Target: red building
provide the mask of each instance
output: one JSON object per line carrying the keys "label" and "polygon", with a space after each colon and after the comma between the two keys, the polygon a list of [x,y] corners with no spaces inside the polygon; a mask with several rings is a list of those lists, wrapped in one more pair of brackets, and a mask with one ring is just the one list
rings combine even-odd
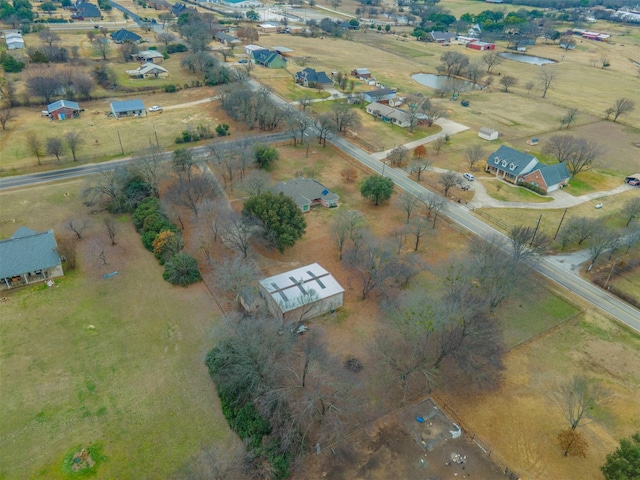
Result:
{"label": "red building", "polygon": [[47,111],[49,115],[52,119],[61,120],[71,118],[75,118],[79,116],[81,110],[78,103],[66,100],[60,100],[47,105]]}
{"label": "red building", "polygon": [[482,51],[489,50],[495,50],[496,44],[484,42],[477,40],[469,42],[466,46],[469,48]]}

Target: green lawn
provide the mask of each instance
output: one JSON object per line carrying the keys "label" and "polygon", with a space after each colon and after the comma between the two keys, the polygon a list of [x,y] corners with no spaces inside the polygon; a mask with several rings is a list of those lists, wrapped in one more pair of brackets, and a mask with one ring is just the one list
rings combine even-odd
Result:
{"label": "green lawn", "polygon": [[[97,478],[167,478],[204,446],[233,441],[219,407],[218,400],[203,364],[204,355],[212,344],[212,329],[218,322],[213,301],[202,284],[185,289],[172,286],[162,280],[162,270],[153,255],[144,249],[128,218],[120,218],[117,247],[109,245],[98,218],[92,217],[93,224],[79,246],[80,269],[58,280],[52,289],[43,284],[3,293],[2,314],[0,321],[0,405],[0,442],[2,446],[0,478],[61,479],[72,478],[62,470],[64,457],[79,445],[99,444],[107,459],[98,468]],[[2,194],[3,204],[15,217],[33,228],[56,228],[57,237],[67,234],[56,221],[65,213],[84,211],[76,197],[80,181],[55,187],[41,187],[17,194]],[[40,200],[51,206],[49,213],[38,211]],[[97,256],[103,248],[109,265],[103,265]],[[117,270],[119,274],[104,280],[103,275]]]}
{"label": "green lawn", "polygon": [[527,283],[527,288],[520,288],[517,294],[503,303],[497,313],[502,322],[506,347],[512,347],[534,336],[544,332],[577,314],[579,310],[565,300],[548,289],[543,287],[536,282]]}
{"label": "green lawn", "polygon": [[554,201],[553,199],[548,197],[539,195],[522,187],[518,187],[507,185],[498,180],[483,181],[488,194],[495,199],[506,202],[527,202],[542,203]]}

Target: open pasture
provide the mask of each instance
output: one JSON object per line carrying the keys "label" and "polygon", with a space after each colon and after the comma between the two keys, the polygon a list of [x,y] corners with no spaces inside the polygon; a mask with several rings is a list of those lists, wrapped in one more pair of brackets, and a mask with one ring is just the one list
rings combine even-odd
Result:
{"label": "open pasture", "polygon": [[[145,250],[127,215],[117,218],[117,246],[111,246],[99,215],[92,216],[90,228],[78,245],[78,269],[57,281],[51,289],[42,284],[4,293],[0,326],[1,383],[0,396],[3,412],[0,418],[0,440],[3,446],[0,477],[9,479],[18,478],[67,479],[61,465],[65,455],[79,445],[99,444],[106,459],[98,468],[97,478],[167,478],[204,446],[234,442],[218,406],[218,400],[203,363],[204,356],[212,341],[211,332],[218,319],[215,305],[203,283],[186,289],[172,286],[162,279],[162,268],[151,253]],[[78,196],[81,181],[75,181],[2,193],[2,236],[10,235],[20,224],[38,230],[54,228],[58,237],[70,235],[63,227],[63,221],[85,211]],[[115,271],[117,275],[104,279],[103,275]],[[98,256],[103,249],[107,265]]]}

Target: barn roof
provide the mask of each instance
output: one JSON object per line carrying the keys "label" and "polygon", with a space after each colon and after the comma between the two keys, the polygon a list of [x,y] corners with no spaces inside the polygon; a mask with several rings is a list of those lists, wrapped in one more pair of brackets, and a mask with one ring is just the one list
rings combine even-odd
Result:
{"label": "barn roof", "polygon": [[79,104],[75,102],[67,100],[59,100],[48,105],[47,108],[48,112],[51,113],[62,108],[67,108],[79,111],[80,109]]}
{"label": "barn roof", "polygon": [[117,101],[111,102],[111,106],[112,110],[116,113],[124,113],[132,111],[138,111],[145,110],[145,107],[142,101],[138,99],[133,99],[135,100]]}
{"label": "barn roof", "polygon": [[335,295],[345,291],[331,274],[317,263],[305,266],[264,279],[259,282],[263,289],[268,292],[284,313],[288,312],[308,303],[308,299],[318,301]]}
{"label": "barn roof", "polygon": [[39,233],[24,227],[20,227],[11,238],[0,241],[0,278],[8,278],[26,273],[57,266],[61,263],[53,230]]}

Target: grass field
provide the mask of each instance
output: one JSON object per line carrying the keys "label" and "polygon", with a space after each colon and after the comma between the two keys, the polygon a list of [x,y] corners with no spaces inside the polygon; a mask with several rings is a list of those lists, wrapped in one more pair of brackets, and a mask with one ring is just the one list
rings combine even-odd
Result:
{"label": "grass field", "polygon": [[[92,226],[78,248],[80,269],[58,280],[53,288],[40,285],[3,293],[0,324],[0,403],[3,407],[0,423],[0,438],[3,448],[0,464],[0,478],[27,478],[60,479],[69,478],[61,469],[64,456],[79,445],[100,444],[107,459],[98,469],[97,478],[166,478],[205,445],[234,442],[219,409],[217,398],[202,360],[212,341],[212,329],[218,321],[214,303],[202,283],[186,289],[171,286],[162,279],[162,269],[152,255],[144,249],[128,217],[118,218],[118,246],[111,247],[98,217],[91,217]],[[55,186],[26,189],[0,195],[3,206],[1,234],[6,237],[21,224],[39,230],[54,228],[58,236],[67,235],[61,225],[63,219],[84,210],[77,196],[80,181]],[[97,258],[102,248],[106,252],[107,266]],[[103,280],[102,275],[118,270],[118,275]],[[15,223],[6,221],[9,214],[15,219]]]}
{"label": "grass field", "polygon": [[543,203],[553,201],[553,199],[538,195],[526,189],[506,184],[497,179],[487,180],[483,179],[483,184],[490,196],[498,200],[506,202],[520,202]]}

